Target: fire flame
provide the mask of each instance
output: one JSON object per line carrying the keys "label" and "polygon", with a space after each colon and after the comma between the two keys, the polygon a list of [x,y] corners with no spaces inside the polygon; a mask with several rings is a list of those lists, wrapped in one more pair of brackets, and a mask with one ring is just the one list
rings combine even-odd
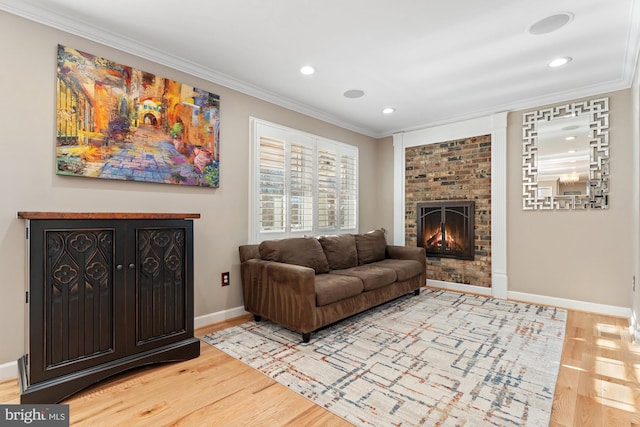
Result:
{"label": "fire flame", "polygon": [[[424,243],[424,247],[428,249],[435,250],[442,250],[442,231],[438,229],[438,231],[427,238],[425,234]],[[463,250],[462,246],[455,240],[449,232],[445,232],[445,237],[444,242],[445,250]]]}

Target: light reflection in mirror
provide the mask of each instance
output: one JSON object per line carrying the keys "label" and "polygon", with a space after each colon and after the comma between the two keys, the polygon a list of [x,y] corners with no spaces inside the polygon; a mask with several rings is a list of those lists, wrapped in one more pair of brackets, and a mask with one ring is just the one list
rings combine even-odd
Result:
{"label": "light reflection in mirror", "polygon": [[538,197],[544,197],[562,195],[587,195],[589,188],[589,118],[587,114],[574,116],[569,115],[548,121],[542,121],[537,124],[538,136]]}

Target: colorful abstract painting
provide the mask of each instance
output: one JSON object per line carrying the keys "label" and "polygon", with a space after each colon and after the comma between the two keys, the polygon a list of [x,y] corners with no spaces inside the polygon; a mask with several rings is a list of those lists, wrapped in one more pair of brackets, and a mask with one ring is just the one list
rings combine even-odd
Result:
{"label": "colorful abstract painting", "polygon": [[56,174],[64,175],[218,188],[219,184],[220,112],[220,97],[209,92],[64,46],[58,45],[57,106]]}

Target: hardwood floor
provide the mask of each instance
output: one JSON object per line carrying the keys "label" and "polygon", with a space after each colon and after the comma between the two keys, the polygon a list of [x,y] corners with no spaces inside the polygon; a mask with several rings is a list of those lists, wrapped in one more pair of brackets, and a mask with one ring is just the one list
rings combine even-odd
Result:
{"label": "hardwood floor", "polygon": [[[70,405],[71,425],[78,426],[313,426],[346,426],[350,424],[260,373],[206,344],[201,343],[201,357],[191,361],[147,367],[131,371],[87,389],[64,402]],[[630,340],[627,320],[587,313],[569,311],[566,335],[550,426],[613,426],[617,427],[640,426],[640,344],[633,345]],[[16,379],[0,382],[0,403],[19,403],[19,391]],[[250,316],[242,317],[199,329],[195,332],[198,336],[248,321]]]}
{"label": "hardwood floor", "polygon": [[640,426],[640,343],[632,345],[627,319],[611,317],[581,312],[569,311],[565,341],[562,355],[561,366],[555,391],[554,403],[550,426],[613,426],[617,427]]}

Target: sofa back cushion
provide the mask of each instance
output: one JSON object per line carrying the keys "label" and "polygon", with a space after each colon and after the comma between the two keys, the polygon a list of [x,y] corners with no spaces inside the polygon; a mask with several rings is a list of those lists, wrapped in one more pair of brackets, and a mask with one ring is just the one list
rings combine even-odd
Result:
{"label": "sofa back cushion", "polygon": [[373,262],[382,260],[385,258],[386,250],[386,241],[383,230],[375,230],[370,232],[362,234],[356,234],[355,237],[358,259],[358,264],[362,265]]}
{"label": "sofa back cushion", "polygon": [[297,265],[313,268],[316,274],[328,273],[329,266],[321,245],[317,238],[298,237],[300,238],[290,238],[278,240],[270,240],[264,241],[259,244],[259,249],[260,257],[265,260]]}
{"label": "sofa back cushion", "polygon": [[354,235],[350,234],[342,234],[344,235],[324,236],[320,237],[319,241],[323,249],[331,270],[336,270],[354,267],[358,265],[358,256],[356,246],[356,241]]}

